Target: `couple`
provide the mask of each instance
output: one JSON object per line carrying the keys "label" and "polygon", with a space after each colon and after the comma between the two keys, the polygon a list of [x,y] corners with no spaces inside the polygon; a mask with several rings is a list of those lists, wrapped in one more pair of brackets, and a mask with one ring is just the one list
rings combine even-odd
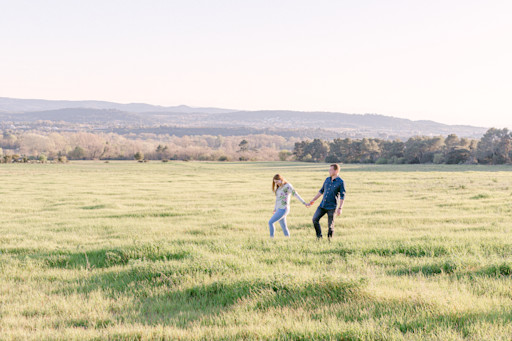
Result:
{"label": "couple", "polygon": [[[320,224],[320,220],[326,213],[328,216],[328,236],[329,242],[333,235],[334,223],[334,215],[338,216],[341,214],[344,201],[345,191],[344,182],[339,176],[340,166],[337,164],[330,165],[329,174],[319,192],[309,203],[306,203],[295,190],[280,174],[276,174],[273,179],[272,189],[276,196],[276,200],[274,213],[269,221],[270,237],[274,238],[274,223],[279,222],[286,237],[289,237],[289,231],[287,226],[286,217],[289,213],[291,196],[293,195],[307,207],[310,207],[322,195],[324,196],[313,217],[313,224],[316,231],[316,235],[318,239],[322,238],[322,233]],[[337,198],[339,198],[339,205],[337,208]]]}

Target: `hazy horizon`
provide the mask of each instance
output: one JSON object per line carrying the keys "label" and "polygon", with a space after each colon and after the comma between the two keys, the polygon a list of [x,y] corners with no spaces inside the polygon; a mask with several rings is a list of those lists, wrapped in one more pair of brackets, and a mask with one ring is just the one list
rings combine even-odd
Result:
{"label": "hazy horizon", "polygon": [[235,2],[224,0],[209,2],[152,1],[143,4],[136,1],[116,1],[102,2],[94,0],[84,3],[73,1],[33,2],[29,1],[5,2],[0,13],[0,37],[4,45],[0,61],[0,97],[57,100],[93,100],[123,103],[145,103],[164,106],[212,107],[239,110],[282,110],[338,112],[356,114],[370,113],[414,120],[428,120],[448,124],[512,128],[512,102],[507,98],[512,91],[511,45],[506,43],[512,32],[512,23],[508,18],[512,3],[504,1],[393,1],[381,2],[368,0],[355,3],[346,1],[281,1]]}
{"label": "hazy horizon", "polygon": [[[256,112],[261,111],[288,111],[308,113],[318,113],[323,112],[325,113],[357,115],[379,115],[393,118],[404,119],[408,119],[412,121],[431,121],[444,124],[445,123],[433,120],[425,119],[412,119],[405,117],[401,117],[389,115],[384,115],[377,113],[349,113],[329,111],[298,110],[282,109],[259,109],[251,110],[240,108],[221,108],[209,106],[202,107],[198,106],[193,106],[185,104],[181,104],[169,106],[166,106],[158,104],[141,102],[117,102],[106,100],[84,99],[55,99],[33,98],[23,98],[1,97],[0,98],[7,98],[15,100],[24,100],[47,101],[84,102],[107,102],[122,105],[146,105],[166,107],[178,107],[182,106],[191,108],[204,109],[209,108],[231,110],[234,112],[239,112],[252,111]],[[491,128],[491,126],[479,126],[467,124],[447,124],[450,125],[456,125],[480,127]],[[36,110],[29,110],[26,112],[52,110],[60,110],[58,109],[40,109]],[[63,109],[73,109],[73,107],[63,107]]]}

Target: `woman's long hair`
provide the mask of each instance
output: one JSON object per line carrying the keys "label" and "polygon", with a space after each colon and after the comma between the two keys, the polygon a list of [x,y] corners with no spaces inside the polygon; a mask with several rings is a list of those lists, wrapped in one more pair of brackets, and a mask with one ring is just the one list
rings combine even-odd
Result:
{"label": "woman's long hair", "polygon": [[275,194],[278,187],[274,181],[275,180],[280,180],[282,181],[281,186],[284,186],[287,182],[282,175],[278,174],[277,174],[273,177],[272,184],[272,190]]}

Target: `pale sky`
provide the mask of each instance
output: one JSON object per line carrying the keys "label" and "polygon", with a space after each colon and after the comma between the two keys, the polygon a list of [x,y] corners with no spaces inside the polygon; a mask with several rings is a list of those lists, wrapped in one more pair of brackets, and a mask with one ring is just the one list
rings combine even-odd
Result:
{"label": "pale sky", "polygon": [[445,123],[512,128],[512,1],[508,0],[330,0],[303,1],[299,0],[184,0],[180,1],[128,0],[44,0],[0,0],[0,97],[78,100],[103,100],[123,103],[142,102],[159,105],[209,106],[245,110],[282,109],[309,111],[332,111],[357,114],[374,113],[417,120],[424,119]]}

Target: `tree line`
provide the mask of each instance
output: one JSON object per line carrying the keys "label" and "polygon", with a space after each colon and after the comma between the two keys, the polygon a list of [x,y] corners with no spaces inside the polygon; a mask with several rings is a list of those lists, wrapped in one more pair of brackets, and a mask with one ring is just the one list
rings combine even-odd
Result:
{"label": "tree line", "polygon": [[212,161],[262,161],[291,160],[315,162],[398,164],[430,163],[441,164],[505,164],[512,163],[512,133],[505,129],[490,128],[479,140],[458,137],[454,134],[434,137],[416,136],[404,141],[373,138],[352,139],[348,138],[304,140],[264,134],[243,136],[212,136],[208,135],[180,137],[147,133],[121,135],[112,133],[70,132],[54,132],[46,133],[38,131],[0,131],[0,162],[4,163],[37,161],[42,162],[49,160],[64,162],[68,160],[189,160]]}
{"label": "tree line", "polygon": [[207,135],[178,137],[162,134],[146,133],[121,135],[114,133],[68,132],[14,131],[6,130],[0,132],[0,162],[6,163],[17,162],[45,162],[49,160],[64,162],[68,160],[183,160],[217,161],[254,161],[277,160],[290,157],[295,142],[300,141],[300,138],[285,138],[280,136],[260,134],[256,135],[238,136],[215,136]]}
{"label": "tree line", "polygon": [[388,164],[415,164],[424,163],[447,164],[512,164],[512,134],[507,128],[501,129],[491,128],[479,140],[464,138],[460,138],[454,134],[449,135],[445,138],[441,136],[435,137],[416,136],[410,138],[405,142],[398,140],[391,141],[373,138],[354,139],[346,138],[340,138],[329,141],[318,139],[311,141],[302,141],[295,143],[293,154],[297,161],[339,163],[365,163]]}

